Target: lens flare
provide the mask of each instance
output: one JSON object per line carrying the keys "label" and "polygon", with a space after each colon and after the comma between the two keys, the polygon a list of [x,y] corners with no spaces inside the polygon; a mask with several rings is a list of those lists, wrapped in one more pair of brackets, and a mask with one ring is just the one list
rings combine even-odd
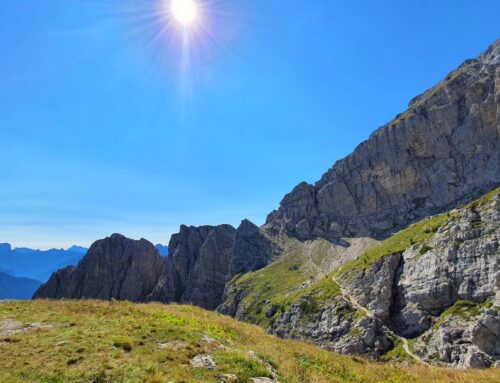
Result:
{"label": "lens flare", "polygon": [[197,14],[197,5],[194,0],[172,0],[171,7],[172,12],[176,20],[180,23],[185,26],[189,26],[195,21]]}

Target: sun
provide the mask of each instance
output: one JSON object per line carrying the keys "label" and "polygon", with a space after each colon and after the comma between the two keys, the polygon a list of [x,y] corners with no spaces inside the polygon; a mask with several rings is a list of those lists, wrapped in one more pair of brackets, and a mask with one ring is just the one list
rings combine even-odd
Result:
{"label": "sun", "polygon": [[171,0],[171,9],[174,16],[176,20],[180,23],[185,26],[189,26],[196,20],[197,14],[197,5],[195,0]]}

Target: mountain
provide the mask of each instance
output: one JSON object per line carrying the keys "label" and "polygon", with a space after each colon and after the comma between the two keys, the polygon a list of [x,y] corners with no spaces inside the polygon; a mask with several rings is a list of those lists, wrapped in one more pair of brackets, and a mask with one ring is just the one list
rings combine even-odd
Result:
{"label": "mountain", "polygon": [[67,249],[68,252],[75,253],[79,254],[84,255],[87,253],[88,249],[84,247],[74,245]]}
{"label": "mountain", "polygon": [[258,324],[274,334],[289,338],[308,339],[329,350],[342,353],[363,355],[379,359],[402,358],[445,366],[482,368],[500,365],[500,229],[500,187],[472,203],[447,213],[427,218],[381,241],[368,238],[345,238],[346,246],[338,246],[324,240],[302,242],[289,239],[282,256],[279,260],[260,270],[235,278],[228,283],[219,311],[239,319]]}
{"label": "mountain", "polygon": [[[135,241],[116,234],[94,243],[83,260],[75,267],[71,266],[54,273],[47,283],[36,292],[34,298],[74,298],[124,299],[137,301],[181,302],[194,304],[207,309],[215,309],[221,302],[227,280],[237,271],[252,271],[268,263],[276,253],[274,245],[259,228],[245,219],[238,229],[228,225],[193,227],[181,226],[179,233],[172,236],[168,246],[169,250],[169,257],[161,257],[153,244],[143,239]],[[254,258],[255,249],[259,249],[260,255]]]}
{"label": "mountain", "polygon": [[33,295],[35,291],[39,288],[42,282],[26,278],[17,277],[7,274],[3,272],[0,272],[0,299],[30,299]]}
{"label": "mountain", "polygon": [[167,246],[160,244],[156,244],[155,247],[158,251],[161,257],[167,257],[169,254],[168,246]]}
{"label": "mountain", "polygon": [[133,241],[117,235],[96,242],[79,265],[57,272],[35,294],[35,298],[90,298],[189,303],[218,311],[261,326],[281,337],[306,339],[332,351],[383,360],[404,360],[445,366],[482,368],[500,365],[500,273],[499,269],[500,143],[500,39],[476,59],[468,60],[433,88],[411,101],[408,110],[375,132],[350,155],[339,161],[314,185],[301,183],[283,198],[278,210],[270,213],[264,226],[260,228],[245,219],[237,229],[229,225],[190,227],[184,226],[170,239],[168,258],[162,258],[152,244],[144,240]]}
{"label": "mountain", "polygon": [[313,185],[301,183],[282,199],[279,209],[268,216],[266,226],[273,234],[291,236],[302,240],[320,238],[334,240],[342,237],[365,236],[383,238],[391,233],[423,218],[447,210],[488,191],[500,183],[499,102],[499,87],[500,39],[476,59],[468,60],[436,86],[411,101],[408,109],[393,120],[373,133],[368,140],[359,145],[352,154],[339,161]]}
{"label": "mountain", "polygon": [[9,243],[0,244],[0,269],[5,271],[14,276],[39,280],[43,282],[47,281],[51,274],[55,271],[69,265],[76,265],[81,258],[86,254],[86,249],[82,247],[74,246],[66,250],[62,249],[52,249],[44,251],[25,248],[17,248],[13,249]]}

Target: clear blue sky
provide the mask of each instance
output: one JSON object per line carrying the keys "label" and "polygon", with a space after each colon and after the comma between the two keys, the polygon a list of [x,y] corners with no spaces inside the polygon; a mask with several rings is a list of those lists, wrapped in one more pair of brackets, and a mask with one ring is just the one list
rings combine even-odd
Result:
{"label": "clear blue sky", "polygon": [[234,0],[204,1],[204,12],[184,44],[180,28],[158,12],[150,16],[162,0],[43,0],[0,0],[0,242],[43,248],[89,243],[114,232],[165,244],[182,223],[190,225],[230,223],[236,226],[243,217],[262,225],[268,212],[276,208],[284,194],[301,181],[315,182],[336,160],[342,158],[377,128],[405,109],[409,100],[435,84],[467,58],[475,57],[500,35],[500,2],[496,0],[322,0]]}

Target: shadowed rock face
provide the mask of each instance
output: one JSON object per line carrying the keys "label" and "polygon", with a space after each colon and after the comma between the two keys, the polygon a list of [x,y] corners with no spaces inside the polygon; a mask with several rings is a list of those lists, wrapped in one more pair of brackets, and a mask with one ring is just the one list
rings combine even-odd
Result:
{"label": "shadowed rock face", "polygon": [[279,209],[268,216],[266,227],[269,232],[275,235],[283,234],[303,240],[317,238],[335,239],[340,237],[359,236],[383,237],[392,232],[422,218],[454,207],[465,199],[471,199],[492,188],[500,183],[500,66],[500,40],[477,59],[468,60],[438,85],[410,102],[409,109],[388,124],[376,131],[349,156],[339,161],[313,186],[303,182],[283,198]]}
{"label": "shadowed rock face", "polygon": [[163,268],[163,261],[155,248],[151,243],[144,239],[138,241],[132,240],[118,234],[114,234],[110,237],[97,241],[92,245],[87,254],[76,267],[71,266],[54,273],[47,283],[41,286],[39,290],[35,293],[34,298],[63,298],[80,299],[84,298],[107,299],[117,299],[135,301],[143,301],[154,287]]}
{"label": "shadowed rock face", "polygon": [[230,264],[233,254],[236,231],[231,225],[189,227],[182,225],[179,234],[173,235],[169,244],[170,255],[160,279],[148,299],[163,302],[178,302],[191,303],[212,310],[220,304],[226,281],[230,273]]}
{"label": "shadowed rock face", "polygon": [[234,257],[231,264],[231,276],[240,273],[245,273],[257,270],[266,266],[281,253],[281,248],[269,238],[267,234],[248,220],[243,220],[236,233]]}
{"label": "shadowed rock face", "polygon": [[278,253],[278,247],[257,227],[246,219],[237,230],[229,225],[192,227],[182,225],[179,233],[173,235],[168,246],[170,254],[168,258],[161,257],[154,245],[143,239],[136,241],[117,234],[94,243],[86,256],[77,267],[70,267],[60,270],[53,274],[49,281],[36,292],[34,298],[63,298],[80,299],[84,298],[105,299],[119,299],[135,301],[148,301],[189,303],[208,309],[215,309],[222,301],[222,297],[226,283],[235,273],[253,270],[266,266]]}

